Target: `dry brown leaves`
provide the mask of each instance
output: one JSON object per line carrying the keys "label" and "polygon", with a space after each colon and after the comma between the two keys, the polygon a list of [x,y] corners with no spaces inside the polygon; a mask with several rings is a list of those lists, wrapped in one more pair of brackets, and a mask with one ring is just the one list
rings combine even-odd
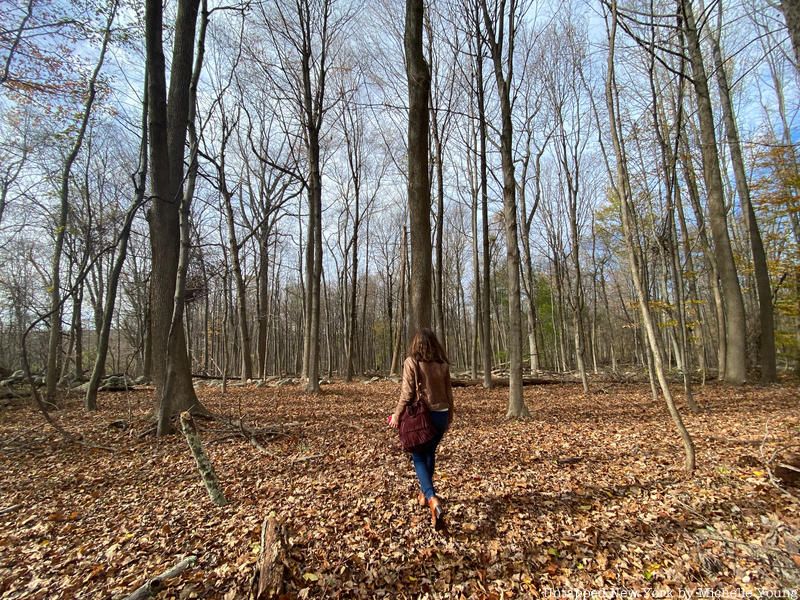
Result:
{"label": "dry brown leaves", "polygon": [[[112,420],[133,420],[133,432],[146,426],[153,391],[101,394],[99,414],[84,414],[77,401],[55,415],[61,424],[98,445],[114,447],[115,453],[60,442],[31,408],[13,407],[0,411],[0,509],[22,505],[0,516],[0,595],[9,598],[120,598],[190,553],[198,556],[197,566],[173,581],[161,598],[244,598],[257,556],[261,521],[273,510],[290,530],[287,597],[535,597],[573,589],[635,590],[659,596],[705,590],[796,590],[800,580],[800,505],[772,485],[762,462],[779,445],[796,442],[800,426],[797,386],[730,388],[710,385],[696,394],[706,411],[685,417],[698,447],[698,470],[693,478],[683,476],[681,446],[662,404],[651,401],[646,386],[614,385],[586,397],[573,385],[527,387],[524,395],[534,417],[517,423],[504,420],[507,389],[457,388],[455,422],[439,450],[438,488],[447,509],[447,531],[434,534],[424,511],[413,502],[417,484],[408,458],[397,450],[394,432],[384,425],[398,393],[397,384],[329,384],[318,397],[306,395],[298,388],[234,388],[224,396],[215,388],[199,388],[201,399],[211,409],[235,418],[241,413],[249,426],[286,432],[265,444],[274,457],[259,453],[242,438],[229,438],[218,424],[200,424],[203,439],[231,505],[219,509],[211,504],[182,437],[158,440],[107,427]],[[581,458],[569,465],[559,459]]]}

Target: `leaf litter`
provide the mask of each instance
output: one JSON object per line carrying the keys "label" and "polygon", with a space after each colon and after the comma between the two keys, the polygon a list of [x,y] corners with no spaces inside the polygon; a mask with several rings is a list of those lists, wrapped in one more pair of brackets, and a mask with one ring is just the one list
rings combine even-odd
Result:
{"label": "leaf litter", "polygon": [[[447,510],[445,531],[432,532],[426,510],[415,505],[416,481],[409,458],[398,449],[395,432],[385,427],[398,393],[398,385],[384,382],[329,385],[317,396],[305,394],[298,385],[278,388],[232,387],[224,396],[217,388],[198,388],[199,397],[210,410],[243,421],[249,428],[273,431],[264,454],[217,423],[198,422],[202,437],[230,504],[218,509],[210,502],[183,437],[139,438],[153,407],[153,390],[100,394],[98,414],[86,414],[77,399],[53,415],[61,425],[114,452],[63,443],[30,407],[14,406],[0,411],[0,508],[20,507],[0,515],[0,595],[4,598],[121,598],[192,553],[198,564],[170,582],[159,598],[246,598],[258,555],[262,520],[273,511],[290,532],[285,574],[287,598],[526,598],[553,595],[554,590],[626,590],[657,597],[717,590],[796,592],[800,582],[800,502],[772,485],[765,461],[778,447],[797,445],[800,422],[797,385],[740,388],[709,384],[696,392],[704,412],[684,415],[697,447],[698,469],[692,478],[684,475],[681,445],[662,403],[653,401],[645,385],[612,384],[587,397],[573,384],[525,387],[525,400],[533,416],[518,422],[504,419],[508,389],[455,388],[455,420],[437,455],[437,487]],[[130,421],[131,428],[109,427],[109,422]]]}

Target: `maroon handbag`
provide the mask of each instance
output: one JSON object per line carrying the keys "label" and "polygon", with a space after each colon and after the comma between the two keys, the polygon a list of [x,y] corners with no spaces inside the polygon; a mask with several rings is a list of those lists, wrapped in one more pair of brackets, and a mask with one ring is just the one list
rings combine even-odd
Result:
{"label": "maroon handbag", "polygon": [[425,445],[436,437],[437,431],[432,422],[426,391],[421,381],[421,373],[418,362],[415,361],[415,372],[416,388],[414,400],[407,405],[401,417],[398,430],[401,445],[404,451],[412,452],[419,447]]}

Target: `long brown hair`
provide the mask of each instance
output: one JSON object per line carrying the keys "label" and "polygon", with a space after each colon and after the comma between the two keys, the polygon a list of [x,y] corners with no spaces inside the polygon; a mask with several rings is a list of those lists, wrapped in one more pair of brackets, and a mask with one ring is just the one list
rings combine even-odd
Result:
{"label": "long brown hair", "polygon": [[445,363],[450,363],[443,348],[433,331],[428,328],[421,328],[416,333],[409,346],[408,352],[408,356],[417,361]]}

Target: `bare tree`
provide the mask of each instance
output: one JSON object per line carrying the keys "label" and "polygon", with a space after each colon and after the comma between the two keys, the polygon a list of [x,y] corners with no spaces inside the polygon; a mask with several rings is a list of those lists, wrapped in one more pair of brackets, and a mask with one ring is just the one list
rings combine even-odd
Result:
{"label": "bare tree", "polygon": [[[759,308],[759,359],[762,383],[773,383],[776,379],[776,357],[772,293],[763,241],[751,199],[750,189],[745,167],[727,71],[720,41],[722,21],[722,6],[718,10],[718,20],[717,31],[710,34],[710,38],[727,142],[735,178],[737,192],[742,207],[742,211],[748,234],[753,262]],[[796,2],[792,2],[796,11],[800,12],[800,5]],[[782,2],[781,6],[786,10],[787,2]]]}
{"label": "bare tree", "polygon": [[[338,11],[340,7],[334,0],[298,0],[287,6],[280,2],[269,3],[271,13],[262,8],[262,18],[266,25],[279,62],[279,72],[269,75],[281,99],[288,98],[301,125],[306,173],[304,181],[308,196],[308,225],[305,231],[306,240],[304,296],[304,327],[303,372],[307,378],[307,391],[319,392],[321,282],[322,270],[322,180],[321,139],[324,120],[330,104],[326,96],[328,75],[335,57],[336,40],[350,21],[351,13]],[[275,70],[269,65],[264,66],[267,73]]]}
{"label": "bare tree", "polygon": [[[542,96],[536,93],[536,89],[541,83],[538,70],[543,68],[543,62],[530,61],[526,67],[524,86],[524,113],[520,139],[522,148],[521,153],[518,189],[520,217],[521,243],[523,254],[522,279],[523,289],[528,302],[527,319],[528,342],[531,373],[537,373],[540,369],[540,354],[537,337],[538,322],[537,307],[537,287],[531,247],[532,224],[541,200],[542,190],[542,160],[552,136],[552,128],[546,128],[543,140],[537,141],[536,137],[543,108]],[[537,56],[543,58],[545,52],[543,44],[542,53]]]}
{"label": "bare tree", "polygon": [[80,117],[75,138],[63,164],[60,180],[59,203],[59,211],[56,224],[54,246],[51,265],[50,300],[50,330],[46,377],[46,390],[47,400],[51,403],[55,402],[56,388],[58,380],[58,361],[61,350],[61,262],[70,204],[69,196],[72,167],[81,149],[89,123],[97,93],[97,81],[104,62],[111,34],[111,30],[118,4],[113,0],[106,25],[98,59],[87,86],[87,93]]}
{"label": "bare tree", "polygon": [[726,344],[727,352],[724,377],[727,382],[737,384],[743,383],[747,379],[746,360],[746,326],[744,305],[731,245],[725,206],[713,114],[705,66],[691,0],[680,0],[679,7],[682,18],[682,25],[692,69],[692,82],[697,100],[697,112],[700,128],[703,173],[708,201],[709,217],[714,245],[714,252],[724,297],[726,313]]}
{"label": "bare tree", "polygon": [[622,204],[621,214],[631,274],[639,301],[640,312],[652,355],[653,366],[670,414],[683,442],[685,454],[685,470],[691,474],[695,467],[695,452],[693,442],[674,403],[664,371],[662,349],[656,330],[649,305],[649,296],[641,275],[641,265],[642,257],[638,243],[638,236],[632,216],[632,197],[627,167],[627,158],[620,130],[620,122],[619,95],[616,86],[614,66],[617,21],[616,0],[611,0],[611,23],[608,30],[609,48],[606,85],[606,103],[611,123],[610,133],[616,162],[616,176],[612,175],[609,167],[609,175],[614,182],[616,192]]}
{"label": "bare tree", "polygon": [[145,78],[141,128],[141,140],[138,171],[132,175],[134,187],[134,200],[127,212],[122,226],[116,240],[116,257],[109,278],[101,327],[99,333],[95,362],[88,384],[85,400],[85,408],[89,411],[97,410],[97,392],[101,378],[104,374],[109,345],[112,322],[115,308],[119,281],[128,251],[128,243],[133,223],[134,216],[145,200],[148,149],[147,132],[147,112],[148,108],[147,83]]}
{"label": "bare tree", "polygon": [[589,392],[585,361],[585,301],[580,253],[582,236],[582,229],[586,208],[582,201],[584,177],[583,172],[584,155],[588,139],[587,131],[589,120],[581,86],[584,56],[583,41],[577,28],[570,22],[554,33],[561,41],[559,49],[554,57],[554,63],[547,78],[547,87],[555,128],[555,152],[559,166],[559,176],[564,180],[570,242],[569,256],[573,274],[566,280],[569,291],[569,301],[572,310],[573,334],[577,369],[581,377],[584,393]]}
{"label": "bare tree", "polygon": [[[196,92],[196,80],[193,76],[194,47],[199,0],[178,0],[171,66],[169,92],[167,92],[163,43],[163,6],[158,0],[147,0],[145,8],[148,94],[148,123],[152,201],[148,214],[152,257],[151,292],[151,333],[153,372],[159,403],[159,419],[158,434],[163,435],[174,431],[169,419],[174,415],[200,405],[193,389],[182,318],[175,319],[175,293],[179,270],[179,253],[181,241],[181,206],[184,196],[184,155],[188,123],[193,120],[193,96]],[[167,394],[167,372],[171,373],[169,394]],[[198,67],[201,63],[202,51],[198,56]],[[182,309],[176,312],[182,317]],[[171,369],[166,368],[169,359]]]}
{"label": "bare tree", "polygon": [[517,227],[516,183],[514,171],[511,86],[513,82],[514,52],[517,28],[521,19],[521,7],[516,0],[510,0],[507,6],[506,0],[500,0],[490,8],[486,0],[480,0],[486,35],[486,39],[493,65],[501,112],[501,131],[500,146],[503,174],[503,206],[506,240],[506,262],[509,310],[508,337],[509,371],[509,398],[507,416],[513,418],[530,416],[523,398],[522,365],[522,331],[520,285],[520,266]]}
{"label": "bare tree", "polygon": [[430,96],[431,74],[423,53],[423,27],[424,5],[423,0],[406,0],[405,32],[404,39],[408,85],[409,112],[408,127],[408,202],[410,219],[411,275],[411,322],[414,329],[431,326],[431,283],[432,255],[430,213],[430,182],[428,164],[429,142],[429,114],[428,105]]}

